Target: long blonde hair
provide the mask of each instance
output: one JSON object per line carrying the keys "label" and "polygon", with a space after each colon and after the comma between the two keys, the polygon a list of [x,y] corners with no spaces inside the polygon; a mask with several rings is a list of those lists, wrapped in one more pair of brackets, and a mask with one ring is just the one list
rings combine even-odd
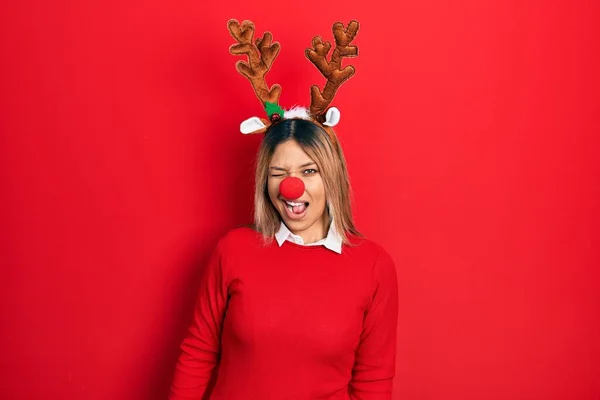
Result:
{"label": "long blonde hair", "polygon": [[303,119],[286,119],[271,126],[267,131],[259,149],[256,164],[254,226],[256,230],[262,233],[266,241],[271,241],[280,227],[281,221],[280,215],[269,198],[267,184],[269,166],[276,148],[279,144],[292,140],[296,141],[319,168],[324,185],[329,214],[335,224],[335,228],[345,244],[349,244],[348,238],[349,234],[361,236],[354,225],[351,207],[351,189],[344,154],[338,141],[334,139],[322,128],[313,122]]}

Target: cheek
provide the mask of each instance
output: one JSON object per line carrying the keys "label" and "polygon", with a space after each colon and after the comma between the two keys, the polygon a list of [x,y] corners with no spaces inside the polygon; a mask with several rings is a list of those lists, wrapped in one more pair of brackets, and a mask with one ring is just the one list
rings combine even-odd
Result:
{"label": "cheek", "polygon": [[279,193],[279,182],[275,181],[276,180],[269,179],[267,182],[267,188],[269,195],[269,197],[273,200],[277,198]]}
{"label": "cheek", "polygon": [[322,179],[316,179],[310,182],[306,182],[306,188],[307,192],[312,196],[313,201],[320,203],[325,203],[325,189],[323,184]]}

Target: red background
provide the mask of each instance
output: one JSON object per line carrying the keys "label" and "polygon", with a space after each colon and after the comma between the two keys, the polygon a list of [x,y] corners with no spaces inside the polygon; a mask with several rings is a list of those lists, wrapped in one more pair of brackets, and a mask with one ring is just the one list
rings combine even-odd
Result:
{"label": "red background", "polygon": [[411,1],[392,6],[392,2],[263,2],[73,1],[40,2],[23,0],[3,5],[0,14],[0,174],[1,180],[0,399],[164,399],[204,262],[219,236],[236,225],[249,222],[252,205],[252,163],[260,138],[240,135],[239,122],[262,111],[247,82],[235,70],[226,23],[229,18],[253,19],[260,33],[270,29],[283,48],[267,80],[283,84],[282,105],[308,104],[310,84],[324,82],[302,53],[316,33],[331,39],[330,25],[336,20],[361,22],[356,76],[342,87],[335,102],[343,114],[337,130],[346,152],[355,193],[355,216],[361,231],[387,248],[397,263],[401,304],[397,374],[394,399],[600,399],[599,225],[600,195],[599,39],[597,1]]}

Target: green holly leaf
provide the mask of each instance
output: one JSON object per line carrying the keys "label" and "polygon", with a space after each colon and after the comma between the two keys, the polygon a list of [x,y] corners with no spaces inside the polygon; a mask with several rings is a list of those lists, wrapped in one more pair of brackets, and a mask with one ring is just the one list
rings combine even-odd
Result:
{"label": "green holly leaf", "polygon": [[284,116],[284,111],[278,104],[274,103],[266,102],[265,105],[265,110],[269,118],[270,116],[274,114],[279,114],[282,119]]}

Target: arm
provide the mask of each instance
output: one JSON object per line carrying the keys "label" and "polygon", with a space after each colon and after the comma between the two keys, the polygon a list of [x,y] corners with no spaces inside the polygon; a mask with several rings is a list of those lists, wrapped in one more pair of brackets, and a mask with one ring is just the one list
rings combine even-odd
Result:
{"label": "arm", "polygon": [[222,252],[219,244],[211,256],[211,257],[200,285],[192,322],[187,335],[181,345],[181,353],[178,360],[174,377],[172,382],[169,400],[201,399],[205,392],[218,361],[222,323],[227,303],[227,284],[223,269]]}
{"label": "arm", "polygon": [[395,366],[398,312],[398,287],[397,276],[394,264],[391,257],[381,248],[374,265],[373,274],[373,296],[364,316],[363,325],[360,341],[355,354],[355,358],[350,385],[350,395],[352,400],[388,400],[392,398],[392,383],[395,373]]}

